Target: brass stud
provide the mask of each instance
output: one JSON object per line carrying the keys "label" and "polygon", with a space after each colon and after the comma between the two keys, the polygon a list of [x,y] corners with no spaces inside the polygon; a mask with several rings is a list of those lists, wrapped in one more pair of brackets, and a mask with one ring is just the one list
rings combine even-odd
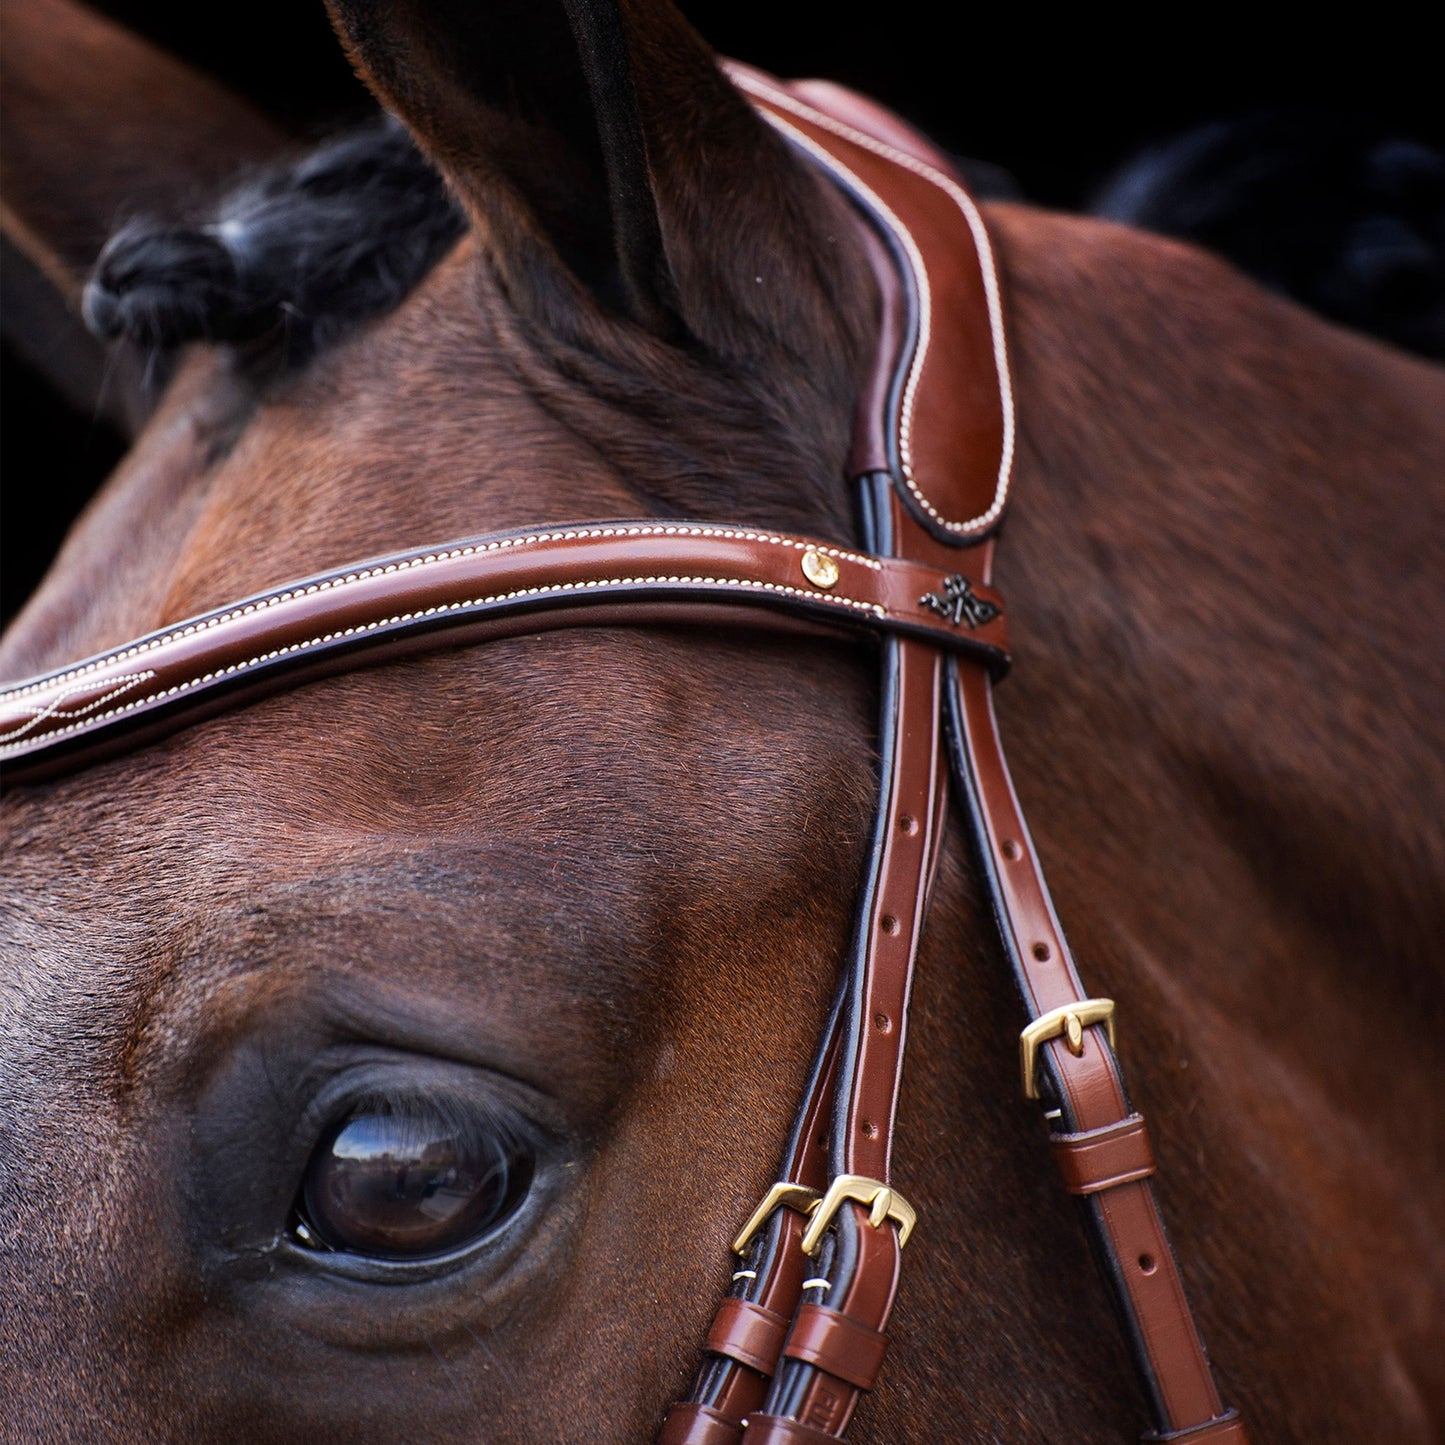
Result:
{"label": "brass stud", "polygon": [[803,554],[801,560],[801,569],[807,580],[820,589],[831,589],[840,579],[840,569],[836,560],[830,556],[815,549],[808,549]]}

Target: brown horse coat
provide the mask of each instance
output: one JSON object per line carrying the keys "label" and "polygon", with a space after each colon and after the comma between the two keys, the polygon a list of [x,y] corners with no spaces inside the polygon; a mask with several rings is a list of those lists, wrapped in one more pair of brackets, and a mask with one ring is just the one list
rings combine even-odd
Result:
{"label": "brown horse coat", "polygon": [[[870,671],[852,647],[686,630],[595,629],[440,653],[314,684],[4,802],[7,895],[0,921],[0,1373],[16,1438],[643,1440],[686,1385],[728,1265],[723,1245],[769,1181],[847,937],[872,800]],[[1438,1337],[1445,1287],[1439,1066],[1445,789],[1439,746],[1445,390],[1440,371],[1316,321],[1191,250],[1102,225],[999,206],[988,214],[1005,282],[1021,424],[1015,503],[1000,556],[1019,662],[999,701],[1021,792],[1087,982],[1121,1002],[1121,1051],[1159,1152],[1161,1197],[1224,1391],[1262,1440],[1435,1440],[1445,1415]],[[335,6],[359,69],[449,174],[474,229],[405,302],[280,387],[262,388],[232,357],[194,353],[0,651],[0,674],[33,673],[276,581],[400,546],[573,517],[711,515],[852,540],[841,476],[874,299],[831,196],[758,124],[663,5],[624,6],[630,84],[596,52],[555,59],[559,17],[502,5],[486,29],[459,6]],[[1016,1074],[1017,1007],[958,823],[952,827],[921,960],[896,1171],[919,1211],[883,1381],[853,1429],[856,1441],[1123,1439],[1140,1415],[1125,1356]],[[351,1072],[383,1069],[524,1117],[546,1142],[532,1197],[495,1246],[456,1271],[389,1285],[298,1264],[282,1233],[326,1091]]]}

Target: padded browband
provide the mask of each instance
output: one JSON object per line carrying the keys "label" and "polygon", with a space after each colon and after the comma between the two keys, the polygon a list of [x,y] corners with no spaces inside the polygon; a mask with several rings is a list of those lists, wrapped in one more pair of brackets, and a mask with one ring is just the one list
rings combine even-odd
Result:
{"label": "padded browband", "polygon": [[905,559],[878,558],[813,540],[717,524],[613,522],[491,536],[372,561],[293,583],[148,635],[97,657],[11,687],[0,695],[0,752],[8,782],[24,781],[157,736],[248,696],[414,648],[480,640],[549,626],[670,621],[738,621],[737,608],[753,609],[753,626],[787,625],[790,620],[831,629],[874,629],[927,636],[936,646],[973,652],[1001,671],[1009,658],[1001,598],[983,583]]}

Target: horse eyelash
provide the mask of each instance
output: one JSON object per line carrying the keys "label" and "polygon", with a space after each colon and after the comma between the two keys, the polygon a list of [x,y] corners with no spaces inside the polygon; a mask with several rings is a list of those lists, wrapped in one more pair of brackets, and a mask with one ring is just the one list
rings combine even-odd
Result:
{"label": "horse eyelash", "polygon": [[512,1105],[489,1097],[465,1095],[446,1090],[431,1092],[412,1088],[394,1089],[371,1089],[348,1099],[330,1115],[319,1137],[355,1118],[372,1114],[429,1131],[439,1124],[466,1147],[474,1149],[498,1141],[506,1148],[539,1151],[545,1144],[544,1130]]}

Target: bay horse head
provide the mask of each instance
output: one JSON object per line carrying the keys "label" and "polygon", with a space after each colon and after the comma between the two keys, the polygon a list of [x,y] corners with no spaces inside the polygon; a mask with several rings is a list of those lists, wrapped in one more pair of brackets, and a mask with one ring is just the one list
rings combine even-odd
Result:
{"label": "bay horse head", "polygon": [[[875,670],[855,643],[734,628],[596,625],[437,651],[317,681],[6,798],[3,1103],[5,1368],[22,1434],[149,1438],[644,1440],[687,1386],[730,1266],[722,1248],[771,1182],[849,944],[877,792]],[[1362,455],[1390,458],[1391,536],[1426,535],[1438,508],[1416,484],[1441,423],[1438,374],[1332,332],[1191,252],[1101,226],[1000,208],[990,219],[1007,285],[1024,416],[1010,582],[1039,641],[1008,703],[1061,903],[1104,988],[1129,997],[1139,1090],[1160,1116],[1189,1121],[1157,1145],[1185,1183],[1170,1203],[1220,1374],[1266,1430],[1374,1428],[1383,1377],[1395,1438],[1428,1438],[1432,1407],[1428,1315],[1442,1276],[1415,1194],[1440,1182],[1385,1123],[1367,1143],[1300,1041],[1327,1038],[1372,1100],[1385,1073],[1415,1119],[1440,1117],[1426,1074],[1407,1065],[1414,962],[1438,920],[1439,838],[1416,826],[1420,747],[1347,717],[1319,731],[1318,693],[1358,696],[1362,673],[1425,710],[1426,571],[1410,571],[1394,637],[1362,624],[1325,565],[1318,528],[1283,558],[1274,544],[1321,495],[1358,522],[1377,502],[1352,484]],[[388,302],[286,355],[284,326],[185,352],[125,461],[0,649],[3,676],[40,673],[276,584],[406,547],[580,517],[717,517],[851,548],[860,541],[844,474],[883,302],[847,201],[769,127],[665,0],[525,6],[332,0],[332,19],[359,73],[441,173],[464,218]],[[1017,1009],[966,838],[947,830],[924,943],[897,1162],[922,1221],[894,1323],[902,1348],[853,1439],[1115,1438],[1134,1417],[1133,1388],[1066,1201],[1053,1196],[1017,1090]],[[265,124],[85,13],[50,2],[13,26],[22,57],[101,51],[131,84],[126,123],[101,136],[61,83],[33,81],[84,166],[59,175],[54,142],[18,169],[21,251],[74,301],[80,241],[114,213],[116,178],[174,199],[221,153],[265,154]],[[162,146],[124,168],[100,163],[193,114],[216,133],[168,172]],[[1261,613],[1285,640],[1331,634],[1284,682],[1260,680]],[[1386,915],[1395,930],[1368,1006],[1342,963]],[[1417,846],[1392,870],[1322,846],[1320,826]],[[1428,1266],[1365,1277],[1362,1241],[1384,1221]],[[1354,890],[1325,923],[1304,903],[1323,876]],[[1310,998],[1305,1024],[1271,1000],[1280,975]],[[1384,540],[1352,553],[1363,579],[1383,575]],[[1337,1259],[1357,1287],[1343,1306],[1322,1259]],[[1382,1160],[1368,1181],[1341,1176],[1361,1148]],[[103,327],[122,298],[101,288],[88,307]],[[1364,802],[1348,783],[1368,758],[1378,787]],[[1336,419],[1344,395],[1369,402],[1348,429]],[[1300,1339],[1325,1339],[1320,1365],[1303,1366]],[[1299,726],[1254,725],[1283,704]],[[942,614],[973,594],[940,590]]]}

